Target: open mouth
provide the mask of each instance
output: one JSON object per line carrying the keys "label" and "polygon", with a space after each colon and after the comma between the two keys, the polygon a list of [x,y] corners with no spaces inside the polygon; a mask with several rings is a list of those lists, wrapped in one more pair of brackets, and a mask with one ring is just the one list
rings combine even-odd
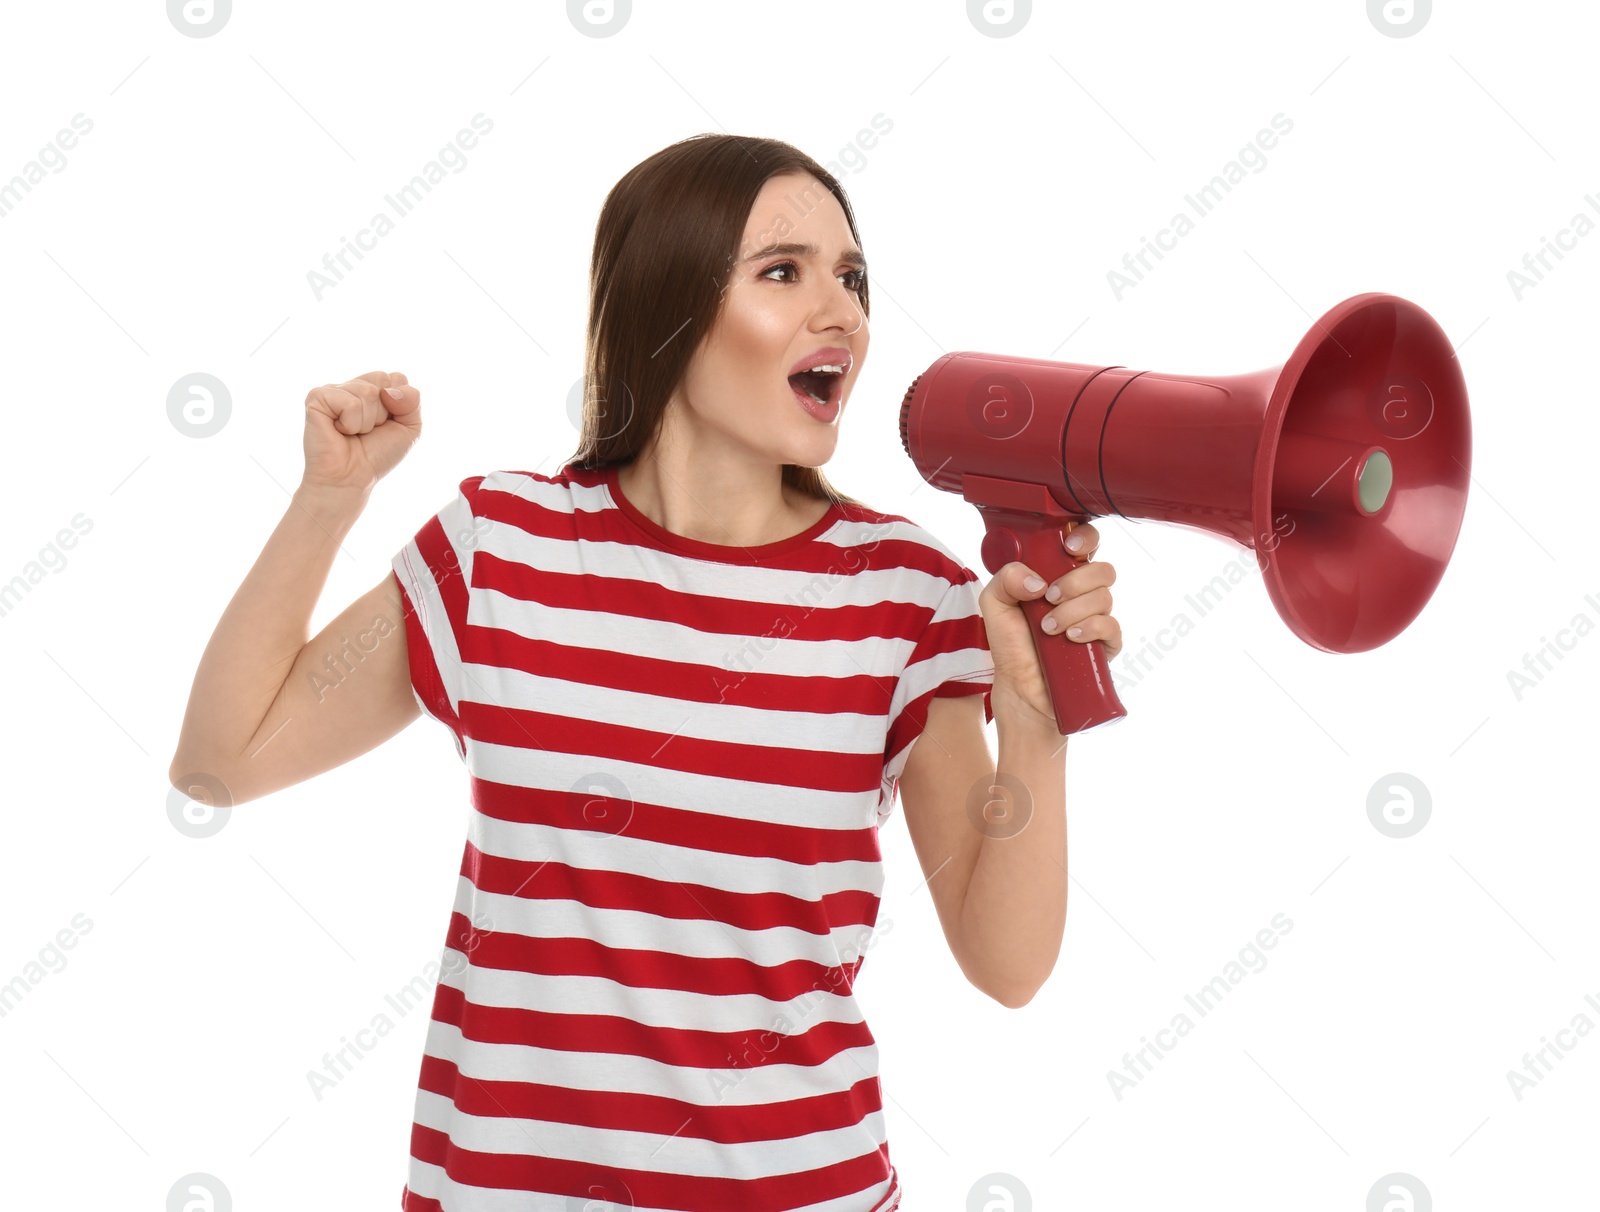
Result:
{"label": "open mouth", "polygon": [[797,394],[805,395],[821,406],[837,405],[841,397],[844,374],[812,370],[789,376],[788,381]]}

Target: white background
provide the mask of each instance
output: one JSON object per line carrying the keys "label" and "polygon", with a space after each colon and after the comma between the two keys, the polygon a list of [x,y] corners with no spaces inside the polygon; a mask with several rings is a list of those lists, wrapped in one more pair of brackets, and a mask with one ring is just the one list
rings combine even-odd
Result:
{"label": "white background", "polygon": [[[968,349],[1176,372],[1231,374],[1280,364],[1315,318],[1346,296],[1382,289],[1427,308],[1456,344],[1473,404],[1472,490],[1449,572],[1411,629],[1378,651],[1330,656],[1293,637],[1254,573],[1125,696],[1129,720],[1069,742],[1070,912],[1055,975],[1028,1007],[1009,1011],[968,986],[948,953],[899,813],[886,828],[885,924],[858,989],[881,1050],[890,1147],[913,1209],[1032,1208],[1578,1208],[1594,1202],[1600,1036],[1556,1032],[1600,1020],[1592,769],[1600,584],[1588,506],[1597,428],[1590,366],[1600,237],[1584,236],[1520,299],[1506,275],[1582,213],[1600,221],[1591,70],[1597,22],[1587,5],[1442,4],[1412,37],[1380,33],[1361,2],[1039,6],[1012,36],[984,36],[959,3],[639,4],[613,37],[584,36],[558,4],[305,4],[240,4],[212,37],[181,36],[158,3],[8,6],[0,36],[0,182],[11,179],[80,112],[94,127],[0,222],[6,430],[0,580],[20,575],[79,513],[93,528],[1,619],[9,788],[0,943],[10,1206],[162,1208],[180,1175],[216,1175],[239,1208],[397,1206],[427,1013],[396,1016],[383,1000],[439,957],[464,836],[466,778],[446,733],[425,719],[357,762],[237,810],[214,838],[187,838],[167,820],[167,769],[200,650],[298,482],[305,391],[373,369],[403,370],[423,391],[427,438],[380,487],[335,562],[312,631],[383,576],[389,558],[468,476],[503,467],[554,472],[577,444],[565,403],[580,371],[590,243],[604,193],[644,156],[699,130],[778,136],[834,168],[853,202],[872,269],[873,345],[826,473],[846,492],[926,526],[981,572],[977,510],[921,482],[894,429],[904,386],[944,351]],[[1128,646],[1162,627],[1242,550],[1185,529],[1100,520]],[[494,125],[454,173],[319,302],[306,277],[479,112]],[[1106,276],[1281,112],[1293,131],[1133,289],[1116,298]],[[233,413],[216,436],[188,438],[167,419],[168,388],[198,370],[227,384]],[[1391,839],[1368,819],[1369,792],[1398,772],[1421,780],[1432,814],[1415,836]],[[1279,913],[1293,928],[1205,1019],[1184,1004]],[[305,1076],[382,1011],[396,1026],[320,1101]],[[1120,1099],[1106,1075],[1184,1009],[1196,1026]],[[1506,1075],[1549,1038],[1571,1049],[1518,1099]],[[1507,674],[1573,626],[1561,662],[1519,695]],[[1010,1193],[967,1203],[974,1182],[996,1172]],[[893,127],[865,151],[858,139],[880,113]],[[76,947],[47,954],[80,913]],[[1394,1172],[1411,1194],[1368,1194]]]}

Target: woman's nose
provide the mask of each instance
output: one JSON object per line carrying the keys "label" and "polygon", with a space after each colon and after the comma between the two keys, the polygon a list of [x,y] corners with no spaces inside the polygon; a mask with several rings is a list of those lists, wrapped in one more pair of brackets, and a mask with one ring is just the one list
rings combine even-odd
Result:
{"label": "woman's nose", "polygon": [[850,333],[857,332],[865,321],[865,315],[855,294],[837,283],[830,291],[824,305],[825,318]]}

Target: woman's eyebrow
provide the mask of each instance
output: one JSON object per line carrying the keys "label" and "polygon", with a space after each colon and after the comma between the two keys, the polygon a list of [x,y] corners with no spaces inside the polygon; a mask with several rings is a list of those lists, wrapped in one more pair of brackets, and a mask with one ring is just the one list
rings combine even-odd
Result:
{"label": "woman's eyebrow", "polygon": [[[820,257],[820,251],[816,245],[809,243],[786,242],[770,244],[744,258],[745,261],[752,261],[775,255]],[[850,246],[841,252],[839,260],[850,264],[864,273],[868,267],[865,258],[859,249]]]}

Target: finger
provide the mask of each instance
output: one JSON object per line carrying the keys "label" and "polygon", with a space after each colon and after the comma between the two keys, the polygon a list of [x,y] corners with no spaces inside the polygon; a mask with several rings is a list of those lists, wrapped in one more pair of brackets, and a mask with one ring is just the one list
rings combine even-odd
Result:
{"label": "finger", "polygon": [[1103,614],[1095,614],[1064,625],[1057,623],[1051,634],[1064,634],[1067,639],[1079,643],[1086,643],[1092,640],[1100,640],[1110,642],[1120,647],[1120,627],[1111,616]]}
{"label": "finger", "polygon": [[1084,522],[1063,527],[1067,531],[1065,545],[1067,551],[1073,558],[1086,561],[1092,559],[1098,547],[1100,540],[1099,533],[1092,523]]}
{"label": "finger", "polygon": [[1083,563],[1055,580],[1043,595],[1052,603],[1061,603],[1097,588],[1109,586],[1114,583],[1116,575],[1114,566],[1109,563]]}
{"label": "finger", "polygon": [[417,412],[420,407],[420,390],[413,385],[404,384],[387,386],[381,393],[381,402],[388,415],[398,419],[408,417]]}
{"label": "finger", "polygon": [[1109,615],[1112,608],[1112,595],[1108,587],[1098,587],[1086,593],[1074,597],[1048,612],[1044,618],[1055,620],[1054,633],[1063,632],[1095,615]]}
{"label": "finger", "polygon": [[369,372],[342,385],[369,407],[363,409],[364,416],[369,412],[374,416],[414,411],[420,398],[415,389],[400,385],[404,383],[404,376],[392,376],[387,372]]}
{"label": "finger", "polygon": [[[399,372],[374,371],[357,377],[344,385],[365,401],[382,404],[383,408],[378,415],[383,416],[383,409],[392,414],[398,411],[392,406],[408,402],[408,396],[405,390],[407,378]],[[409,404],[401,410],[408,412],[414,410],[417,402],[415,398],[410,398]],[[372,425],[382,422],[375,420]]]}
{"label": "finger", "polygon": [[1025,563],[1014,561],[1003,566],[990,583],[984,592],[992,592],[1002,603],[1012,606],[1039,598],[1046,592],[1049,584]]}
{"label": "finger", "polygon": [[346,428],[346,432],[352,435],[364,434],[371,431],[376,425],[378,416],[383,415],[383,409],[376,399],[358,395],[358,402],[342,415],[341,421]]}
{"label": "finger", "polygon": [[1121,627],[1114,617],[1107,615],[1095,615],[1076,624],[1070,630],[1077,630],[1077,635],[1066,634],[1066,638],[1073,643],[1087,643],[1098,640],[1104,647],[1104,655],[1109,661],[1119,654],[1123,645]]}
{"label": "finger", "polygon": [[349,385],[326,384],[314,388],[308,393],[306,405],[328,416],[337,430],[348,435],[357,430],[364,406],[361,395],[349,389]]}
{"label": "finger", "polygon": [[1114,617],[1107,615],[1096,615],[1076,625],[1080,634],[1075,637],[1071,636],[1067,637],[1074,643],[1087,643],[1094,639],[1100,641],[1104,647],[1104,654],[1107,659],[1112,659],[1121,651],[1123,644],[1121,626]]}
{"label": "finger", "polygon": [[[349,437],[368,433],[387,420],[399,405],[388,394],[391,389],[379,386],[363,375],[329,391],[325,394],[335,412],[337,428]],[[402,393],[409,389],[398,388]]]}

